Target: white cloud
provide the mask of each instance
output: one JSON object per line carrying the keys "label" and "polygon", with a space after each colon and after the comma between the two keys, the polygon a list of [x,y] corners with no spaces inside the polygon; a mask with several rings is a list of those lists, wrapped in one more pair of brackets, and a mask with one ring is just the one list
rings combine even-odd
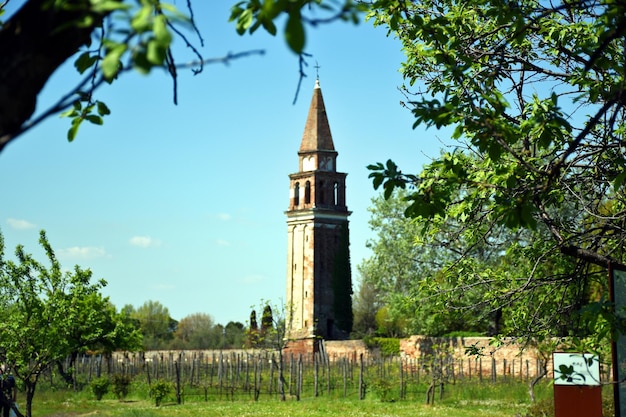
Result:
{"label": "white cloud", "polygon": [[22,219],[8,218],[6,221],[8,225],[14,229],[20,230],[31,229],[35,228],[37,226],[36,225],[27,221]]}
{"label": "white cloud", "polygon": [[104,248],[98,247],[76,247],[72,247],[58,250],[57,252],[60,258],[69,259],[88,259],[101,258],[107,256],[107,254]]}
{"label": "white cloud", "polygon": [[161,242],[148,236],[135,236],[131,238],[130,237],[129,243],[134,246],[145,248],[153,247],[157,247],[161,245]]}
{"label": "white cloud", "polygon": [[217,215],[218,219],[219,219],[223,221],[228,221],[232,219],[232,216],[230,214],[226,213],[220,213]]}

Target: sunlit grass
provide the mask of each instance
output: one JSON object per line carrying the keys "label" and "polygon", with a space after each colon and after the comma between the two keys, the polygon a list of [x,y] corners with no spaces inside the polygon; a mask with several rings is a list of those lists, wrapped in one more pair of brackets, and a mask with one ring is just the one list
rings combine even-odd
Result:
{"label": "sunlit grass", "polygon": [[[251,398],[242,397],[232,400],[224,398],[205,401],[202,397],[196,396],[179,405],[175,403],[175,398],[171,395],[161,407],[156,407],[143,390],[132,391],[126,401],[119,401],[108,394],[102,401],[96,401],[87,389],[81,392],[65,391],[46,391],[38,393],[33,409],[33,417],[75,417],[86,416],[127,417],[262,417],[268,416],[309,417],[326,417],[331,416],[354,417],[449,417],[510,417],[524,414],[529,405],[529,399],[526,383],[510,381],[495,384],[478,382],[450,384],[445,387],[442,400],[437,392],[434,405],[425,405],[425,395],[413,395],[410,399],[391,402],[381,402],[372,391],[363,401],[353,397],[339,398],[333,396],[307,397],[298,402],[292,397],[282,403],[277,396],[263,396],[256,402]],[[537,393],[539,398],[550,396],[550,384],[541,384]]]}

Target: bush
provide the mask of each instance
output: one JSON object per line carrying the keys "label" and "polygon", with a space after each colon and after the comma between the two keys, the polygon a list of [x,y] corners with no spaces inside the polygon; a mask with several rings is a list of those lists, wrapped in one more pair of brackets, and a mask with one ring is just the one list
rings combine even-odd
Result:
{"label": "bush", "polygon": [[378,337],[371,339],[375,344],[380,347],[381,353],[385,356],[395,356],[399,355],[400,351],[400,340],[396,338],[382,338]]}
{"label": "bush", "polygon": [[173,390],[172,384],[164,380],[158,380],[152,384],[150,390],[150,394],[155,401],[155,405],[158,407],[161,403],[164,398]]}
{"label": "bush", "polygon": [[122,374],[114,374],[112,379],[113,387],[113,392],[119,400],[125,399],[129,392],[132,379],[131,376]]}
{"label": "bush", "polygon": [[372,391],[378,398],[382,402],[394,402],[398,400],[399,394],[398,387],[392,383],[390,379],[380,378],[376,378],[371,384]]}
{"label": "bush", "polygon": [[99,402],[103,397],[105,395],[109,392],[110,385],[110,381],[107,377],[103,376],[92,380],[90,384],[91,389],[95,396]]}

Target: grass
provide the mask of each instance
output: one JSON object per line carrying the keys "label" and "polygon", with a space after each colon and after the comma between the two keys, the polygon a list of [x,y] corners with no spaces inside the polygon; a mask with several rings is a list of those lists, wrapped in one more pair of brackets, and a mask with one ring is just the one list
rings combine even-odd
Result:
{"label": "grass", "polygon": [[[33,407],[33,417],[85,417],[89,416],[118,417],[261,417],[269,416],[304,417],[327,417],[332,414],[348,417],[450,417],[505,417],[524,416],[530,404],[526,384],[518,382],[501,382],[496,384],[472,382],[447,385],[441,401],[437,395],[435,405],[424,405],[425,396],[415,395],[410,399],[384,403],[371,391],[363,401],[353,397],[339,398],[331,396],[307,397],[297,402],[293,397],[282,403],[276,396],[261,396],[259,401],[243,396],[233,401],[225,398],[206,401],[196,396],[192,397],[183,404],[177,405],[172,395],[166,398],[162,406],[157,408],[141,386],[135,387],[125,401],[119,401],[109,394],[100,401],[96,401],[94,395],[88,390],[78,392],[45,390],[37,393]],[[550,384],[542,384],[537,393],[539,398],[550,397],[551,388]]]}
{"label": "grass", "polygon": [[520,407],[513,407],[505,401],[484,401],[461,404],[428,406],[405,401],[392,403],[384,403],[373,400],[356,401],[351,400],[308,399],[300,402],[292,401],[283,402],[272,400],[263,402],[245,401],[230,402],[222,400],[218,401],[177,405],[166,404],[157,408],[149,401],[120,402],[115,400],[68,402],[60,404],[46,404],[33,412],[34,416],[66,417],[93,416],[122,417],[193,417],[197,416],[208,417],[263,417],[267,416],[310,417],[327,417],[331,415],[339,415],[347,417],[418,417],[422,416],[435,417],[451,416],[460,417],[513,417],[520,411]]}

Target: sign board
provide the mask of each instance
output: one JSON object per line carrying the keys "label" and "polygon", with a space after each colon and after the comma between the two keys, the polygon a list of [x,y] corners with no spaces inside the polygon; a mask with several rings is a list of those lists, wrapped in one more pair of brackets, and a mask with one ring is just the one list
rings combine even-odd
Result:
{"label": "sign board", "polygon": [[596,386],[600,386],[600,369],[598,356],[587,353],[553,353],[554,377],[554,385],[573,385]]}
{"label": "sign board", "polygon": [[595,355],[584,353],[553,353],[554,375],[554,393],[555,417],[570,417],[574,416],[597,417],[602,417],[602,388],[600,384],[600,375],[599,358]]}

